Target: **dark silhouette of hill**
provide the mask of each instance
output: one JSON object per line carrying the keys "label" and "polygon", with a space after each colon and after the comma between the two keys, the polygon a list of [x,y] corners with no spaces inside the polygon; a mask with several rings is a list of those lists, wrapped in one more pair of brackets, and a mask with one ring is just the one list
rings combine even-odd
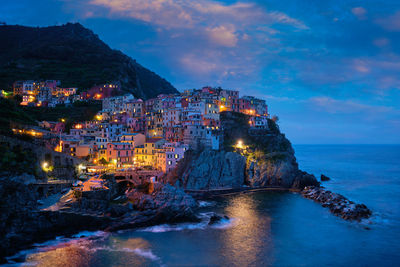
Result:
{"label": "dark silhouette of hill", "polygon": [[11,89],[13,81],[32,79],[32,80],[49,79],[61,80],[63,87],[77,87],[81,90],[85,90],[96,84],[111,82],[120,82],[123,92],[129,92],[138,97],[148,99],[163,93],[177,93],[176,89],[167,81],[139,64],[133,59],[118,51],[112,49],[90,30],[77,23],[68,23],[61,26],[39,27],[30,27],[14,25],[0,25],[0,89]]}

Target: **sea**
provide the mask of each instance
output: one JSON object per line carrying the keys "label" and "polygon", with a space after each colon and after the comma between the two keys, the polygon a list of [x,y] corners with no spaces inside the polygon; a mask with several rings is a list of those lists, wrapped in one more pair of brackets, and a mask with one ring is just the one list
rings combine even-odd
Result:
{"label": "sea", "polygon": [[[319,177],[323,173],[332,179],[322,184],[328,189],[344,195],[353,201],[366,204],[373,212],[373,216],[369,219],[358,222],[349,222],[335,216],[327,209],[312,200],[303,198],[300,194],[291,192],[268,192],[232,195],[200,202],[201,208],[199,214],[204,220],[199,223],[185,223],[173,225],[163,225],[133,230],[127,230],[114,233],[96,232],[83,232],[73,237],[61,237],[35,246],[8,258],[10,266],[216,266],[400,266],[400,145],[295,145],[294,147],[300,168]],[[213,211],[230,217],[215,225],[209,226],[207,221]]]}

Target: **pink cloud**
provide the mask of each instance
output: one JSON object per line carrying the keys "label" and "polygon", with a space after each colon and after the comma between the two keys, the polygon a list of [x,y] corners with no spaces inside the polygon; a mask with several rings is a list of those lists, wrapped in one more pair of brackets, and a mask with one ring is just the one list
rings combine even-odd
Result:
{"label": "pink cloud", "polygon": [[206,28],[206,32],[211,40],[215,43],[221,45],[221,46],[232,47],[236,46],[238,39],[237,35],[235,32],[235,28],[233,25],[223,26],[222,24],[222,26]]}
{"label": "pink cloud", "polygon": [[400,11],[397,11],[397,12],[390,16],[380,18],[376,20],[376,23],[385,29],[389,31],[400,31]]}
{"label": "pink cloud", "polygon": [[327,112],[333,114],[337,114],[342,113],[347,114],[364,112],[362,113],[382,113],[391,111],[393,108],[385,106],[380,106],[368,105],[357,102],[350,100],[339,100],[329,97],[312,97],[307,102],[311,104],[311,107],[318,110]]}
{"label": "pink cloud", "polygon": [[351,9],[352,13],[359,19],[362,20],[366,19],[366,16],[367,12],[365,8],[361,7],[355,7]]}
{"label": "pink cloud", "polygon": [[386,38],[377,38],[379,39],[375,39],[373,42],[374,45],[378,47],[383,47],[387,46],[390,42],[390,40]]}

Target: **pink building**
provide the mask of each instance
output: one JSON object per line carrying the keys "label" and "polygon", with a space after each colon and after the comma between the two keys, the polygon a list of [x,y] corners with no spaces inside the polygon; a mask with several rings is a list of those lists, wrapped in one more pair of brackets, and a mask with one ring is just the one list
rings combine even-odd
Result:
{"label": "pink building", "polygon": [[184,132],[183,127],[180,125],[175,125],[177,126],[168,127],[164,127],[164,133],[165,139],[169,142],[183,142]]}
{"label": "pink building", "polygon": [[62,122],[57,122],[54,126],[54,128],[52,128],[52,132],[59,133],[61,133],[65,131],[65,124]]}
{"label": "pink building", "polygon": [[127,126],[130,132],[145,132],[145,118],[143,117],[141,118],[128,118],[126,122],[127,122]]}
{"label": "pink building", "polygon": [[128,143],[118,142],[112,142],[114,143],[109,143],[107,146],[107,160],[112,163],[116,163],[117,166],[121,166],[121,164],[133,163],[132,162],[134,150],[132,144]]}

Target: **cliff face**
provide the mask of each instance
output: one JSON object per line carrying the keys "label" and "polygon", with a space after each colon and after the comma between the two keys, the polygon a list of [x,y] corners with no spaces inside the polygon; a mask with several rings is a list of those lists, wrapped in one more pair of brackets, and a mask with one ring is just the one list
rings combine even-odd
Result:
{"label": "cliff face", "polygon": [[145,99],[154,97],[162,93],[174,93],[178,92],[170,83],[153,72],[145,68],[132,59],[121,52],[113,49],[100,40],[98,36],[78,23],[74,24],[69,23],[61,26],[41,27],[27,27],[15,25],[0,26],[0,89],[11,89],[13,81],[20,80],[59,79],[64,87],[77,87],[81,89],[86,89],[96,84],[111,82],[120,82],[123,91]]}
{"label": "cliff face", "polygon": [[231,152],[220,151],[204,150],[204,151],[197,153],[190,151],[185,160],[186,165],[181,167],[179,170],[179,174],[175,174],[177,179],[175,184],[186,189],[199,190],[204,190],[220,188],[236,188],[242,186],[245,180],[245,173],[246,159],[239,154]]}
{"label": "cliff face", "polygon": [[[252,187],[277,186],[287,188],[294,188],[301,189],[308,185],[318,185],[316,178],[312,175],[306,173],[299,170],[291,143],[280,131],[275,122],[269,120],[269,129],[257,130],[250,129],[248,122],[249,118],[243,114],[231,112],[226,112],[221,114],[221,124],[223,131],[223,151],[215,151],[205,150],[199,153],[191,151],[187,153],[174,172],[170,173],[167,177],[168,181],[186,189],[199,190],[197,189],[238,188],[246,184]],[[235,148],[235,143],[240,139],[244,144],[244,148],[240,149]]]}

